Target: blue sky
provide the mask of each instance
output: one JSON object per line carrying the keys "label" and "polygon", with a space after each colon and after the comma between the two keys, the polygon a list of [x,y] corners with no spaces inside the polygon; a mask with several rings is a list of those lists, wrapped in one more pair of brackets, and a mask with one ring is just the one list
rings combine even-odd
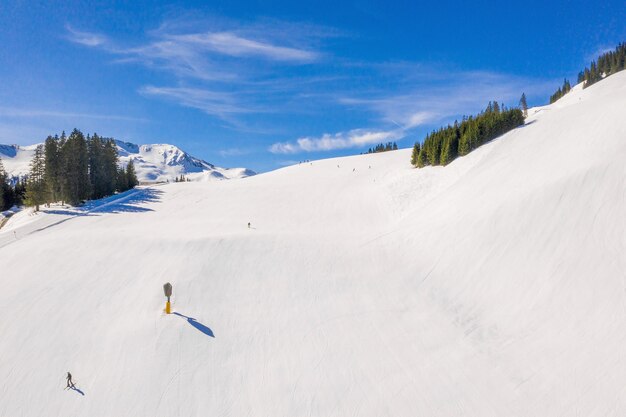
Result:
{"label": "blue sky", "polygon": [[465,114],[477,113],[492,99],[514,106],[525,91],[531,105],[544,104],[565,76],[575,82],[577,72],[599,53],[626,40],[626,5],[623,1],[583,2],[476,2],[362,1],[351,2],[185,1],[23,1],[5,0],[0,3],[0,144],[30,144],[42,141],[49,134],[75,128],[137,143],[171,143],[220,166],[245,166],[262,172],[302,160],[360,153],[378,142],[396,141],[400,147],[410,147],[428,131]]}

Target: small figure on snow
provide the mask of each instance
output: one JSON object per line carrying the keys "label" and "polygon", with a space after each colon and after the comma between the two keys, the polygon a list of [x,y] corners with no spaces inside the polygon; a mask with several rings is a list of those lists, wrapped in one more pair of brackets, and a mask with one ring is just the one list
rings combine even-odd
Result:
{"label": "small figure on snow", "polygon": [[248,229],[252,228],[251,227],[251,223],[249,221],[248,223],[247,226],[248,224]]}
{"label": "small figure on snow", "polygon": [[68,370],[66,380],[67,378],[67,384],[66,389],[69,388],[75,388],[75,386],[72,380],[72,376],[70,372]]}

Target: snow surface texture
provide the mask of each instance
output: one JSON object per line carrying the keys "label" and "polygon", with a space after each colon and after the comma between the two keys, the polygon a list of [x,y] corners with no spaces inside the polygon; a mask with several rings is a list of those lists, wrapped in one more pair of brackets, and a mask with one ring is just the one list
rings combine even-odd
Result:
{"label": "snow surface texture", "polygon": [[[138,145],[116,140],[120,161],[120,165],[125,166],[131,158],[134,162],[139,182],[160,182],[173,181],[182,174],[191,181],[206,181],[218,179],[225,179],[242,178],[256,174],[252,171],[244,168],[221,168],[192,156],[173,145],[165,144]],[[8,173],[13,176],[22,176],[29,173],[29,165],[37,145],[24,146],[10,145],[0,145],[0,157]]]}
{"label": "snow surface texture", "polygon": [[[626,71],[583,90],[578,89],[539,112],[531,111],[528,123],[445,167],[410,168],[410,150],[316,161],[236,181],[172,184],[136,190],[81,213],[17,213],[0,232],[0,302],[4,318],[0,323],[0,416],[495,416],[626,416]],[[173,315],[164,315],[163,283],[173,283]],[[63,390],[68,369],[82,392]]]}

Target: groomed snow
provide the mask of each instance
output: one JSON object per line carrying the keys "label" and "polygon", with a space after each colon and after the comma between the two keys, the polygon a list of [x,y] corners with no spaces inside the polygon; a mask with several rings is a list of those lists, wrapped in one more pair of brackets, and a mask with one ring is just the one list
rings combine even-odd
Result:
{"label": "groomed snow", "polygon": [[[20,226],[0,229],[0,303],[4,317],[0,322],[0,415],[5,416],[545,416],[626,416],[626,70],[584,90],[576,88],[555,104],[532,112],[526,124],[447,166],[415,170],[409,166],[410,150],[316,161],[237,181],[173,184],[136,190],[123,201],[78,213],[42,213]],[[163,283],[173,283],[173,310],[181,315],[164,315]],[[63,390],[67,370],[73,374],[80,392]]]}

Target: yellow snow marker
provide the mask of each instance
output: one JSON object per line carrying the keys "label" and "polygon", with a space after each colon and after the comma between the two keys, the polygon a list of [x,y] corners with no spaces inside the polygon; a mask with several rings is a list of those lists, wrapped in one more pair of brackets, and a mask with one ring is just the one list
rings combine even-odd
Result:
{"label": "yellow snow marker", "polygon": [[172,292],[172,286],[169,282],[163,285],[165,295],[167,299],[165,310],[166,314],[170,314],[171,312],[171,308],[170,299]]}

